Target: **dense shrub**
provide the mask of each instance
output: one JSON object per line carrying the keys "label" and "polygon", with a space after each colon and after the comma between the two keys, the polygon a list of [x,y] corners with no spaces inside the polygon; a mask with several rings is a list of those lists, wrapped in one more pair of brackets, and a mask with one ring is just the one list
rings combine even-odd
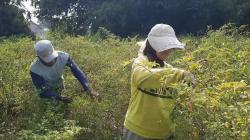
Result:
{"label": "dense shrub", "polygon": [[[52,41],[58,50],[63,50],[69,53],[72,57],[86,73],[89,78],[92,87],[98,91],[103,98],[102,103],[97,103],[91,100],[82,90],[81,86],[67,68],[65,72],[65,79],[66,89],[62,94],[70,96],[74,99],[73,103],[69,105],[65,105],[56,101],[42,100],[35,95],[29,73],[29,66],[35,56],[33,48],[34,41],[29,38],[18,38],[2,40],[0,46],[0,131],[0,139],[87,139],[103,139],[107,140],[114,139],[121,139],[123,123],[130,95],[130,78],[131,60],[137,56],[138,46],[135,46],[137,39],[120,39],[106,34],[101,40],[97,36],[93,37],[75,37],[65,36],[59,37],[55,34],[49,37]],[[171,57],[168,62],[174,66],[188,70],[195,74],[197,80],[197,84],[195,88],[190,87],[185,84],[173,85],[179,92],[179,96],[176,97],[177,105],[173,114],[173,118],[177,124],[175,137],[178,139],[229,139],[240,139],[247,140],[249,137],[250,116],[249,112],[250,104],[250,91],[249,87],[250,81],[250,38],[243,34],[238,33],[228,34],[228,29],[214,31],[210,31],[203,37],[185,36],[180,38],[188,46],[185,52],[176,51]]]}

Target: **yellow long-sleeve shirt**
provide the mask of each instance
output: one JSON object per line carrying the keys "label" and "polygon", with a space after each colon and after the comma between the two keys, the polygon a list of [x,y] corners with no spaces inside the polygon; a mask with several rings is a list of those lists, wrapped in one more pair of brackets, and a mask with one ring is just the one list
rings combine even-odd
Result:
{"label": "yellow long-sleeve shirt", "polygon": [[167,64],[162,68],[152,68],[152,66],[148,60],[145,56],[139,56],[134,62],[132,67],[131,84],[131,98],[129,104],[128,110],[126,115],[124,124],[126,128],[136,134],[146,138],[162,139],[167,137],[171,135],[174,130],[174,125],[171,120],[170,115],[174,107],[175,103],[174,99],[171,96],[171,92],[169,86],[172,84],[178,83],[180,81],[184,78],[184,70],[177,69]]}

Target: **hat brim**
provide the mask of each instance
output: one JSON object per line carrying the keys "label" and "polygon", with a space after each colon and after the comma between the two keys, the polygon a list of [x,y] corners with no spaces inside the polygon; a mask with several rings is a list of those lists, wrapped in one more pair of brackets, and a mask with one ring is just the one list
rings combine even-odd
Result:
{"label": "hat brim", "polygon": [[149,43],[152,47],[153,48],[154,48],[156,52],[160,52],[171,49],[175,48],[178,49],[185,49],[185,44],[181,43],[176,37],[162,37],[148,36],[148,38],[147,38],[149,42]]}
{"label": "hat brim", "polygon": [[51,62],[53,60],[58,57],[58,52],[56,51],[52,51],[54,52],[50,55],[46,57],[42,57],[42,60],[46,62],[47,63]]}
{"label": "hat brim", "polygon": [[143,40],[145,41],[141,41],[137,42],[137,44],[140,48],[138,51],[138,56],[142,55],[144,50],[146,46],[146,41],[148,40]]}

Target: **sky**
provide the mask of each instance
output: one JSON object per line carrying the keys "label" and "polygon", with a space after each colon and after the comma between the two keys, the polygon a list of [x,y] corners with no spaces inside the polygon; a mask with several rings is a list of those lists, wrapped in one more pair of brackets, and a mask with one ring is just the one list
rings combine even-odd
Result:
{"label": "sky", "polygon": [[[29,0],[27,1],[23,1],[22,4],[24,5],[25,9],[26,9],[32,13],[31,18],[32,21],[36,23],[38,23],[38,19],[34,16],[34,11],[37,9],[35,7],[31,6],[31,1]],[[27,15],[24,16],[27,17]]]}

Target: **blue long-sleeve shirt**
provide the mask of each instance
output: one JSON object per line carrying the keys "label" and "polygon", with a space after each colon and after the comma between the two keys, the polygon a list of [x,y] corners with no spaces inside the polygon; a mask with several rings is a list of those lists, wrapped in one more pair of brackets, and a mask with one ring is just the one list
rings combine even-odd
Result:
{"label": "blue long-sleeve shirt", "polygon": [[[31,71],[30,72],[30,73],[33,83],[36,88],[40,90],[40,96],[45,97],[51,97],[58,98],[60,95],[56,93],[56,91],[52,88],[54,87],[49,86],[46,82],[43,77]],[[89,83],[85,74],[84,73],[74,61],[70,58],[69,58],[67,62],[66,66],[70,67],[71,71],[73,74],[78,80],[81,84],[85,91],[90,90]]]}

